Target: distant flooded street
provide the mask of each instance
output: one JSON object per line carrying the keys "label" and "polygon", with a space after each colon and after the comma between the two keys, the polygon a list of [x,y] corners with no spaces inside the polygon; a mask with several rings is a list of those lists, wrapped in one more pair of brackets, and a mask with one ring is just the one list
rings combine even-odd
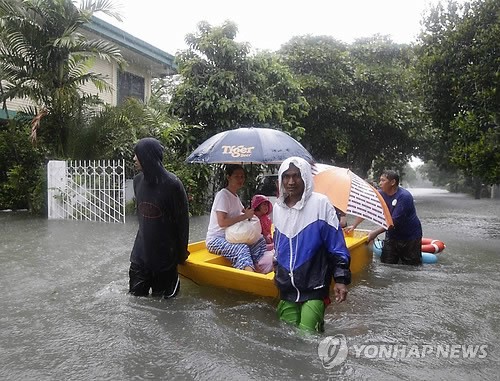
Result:
{"label": "distant flooded street", "polygon": [[[383,265],[375,258],[365,277],[351,286],[347,302],[327,308],[325,335],[306,335],[278,322],[275,314],[276,300],[220,289],[200,286],[181,278],[181,293],[175,300],[131,297],[127,294],[129,257],[137,229],[136,218],[129,217],[126,224],[111,224],[45,220],[20,213],[0,213],[0,284],[3,290],[0,296],[0,379],[5,380],[142,380],[158,379],[179,380],[263,380],[337,379],[354,380],[499,380],[500,365],[500,200],[475,200],[468,196],[432,189],[411,189],[426,237],[441,239],[448,247],[440,254],[438,263],[417,269]],[[318,345],[327,336],[344,335],[349,349],[348,357],[339,365],[327,368],[318,355]],[[191,242],[203,239],[209,219],[205,216],[191,219]],[[403,346],[428,349],[425,356],[403,353]],[[400,350],[393,356],[380,355],[380,348],[395,348]],[[464,354],[462,348],[472,348],[484,346],[476,355]],[[438,348],[457,348],[446,355],[435,353]]]}

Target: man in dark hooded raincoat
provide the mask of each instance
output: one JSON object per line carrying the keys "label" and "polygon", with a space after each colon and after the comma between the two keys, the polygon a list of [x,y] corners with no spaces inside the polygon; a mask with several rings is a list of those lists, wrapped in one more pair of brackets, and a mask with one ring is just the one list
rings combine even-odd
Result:
{"label": "man in dark hooded raincoat", "polygon": [[129,292],[136,296],[148,296],[151,288],[153,296],[173,297],[178,294],[180,287],[177,265],[184,262],[189,254],[188,249],[189,223],[188,202],[185,190],[180,180],[173,174],[167,171],[163,166],[163,148],[158,140],[151,138],[145,138],[140,140],[134,148],[136,165],[142,172],[135,176],[133,183],[139,224],[139,228],[130,258],[129,283]]}

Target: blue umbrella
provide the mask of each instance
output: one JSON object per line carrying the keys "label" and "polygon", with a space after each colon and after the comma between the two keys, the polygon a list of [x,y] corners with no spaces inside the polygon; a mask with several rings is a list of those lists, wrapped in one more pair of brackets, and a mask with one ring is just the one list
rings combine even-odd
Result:
{"label": "blue umbrella", "polygon": [[286,159],[293,156],[301,157],[313,164],[314,160],[311,155],[300,143],[290,136],[281,131],[268,128],[245,127],[235,129],[226,131],[216,134],[204,142],[190,154],[186,161],[190,163],[232,163],[237,164],[246,163],[269,164],[280,164]]}

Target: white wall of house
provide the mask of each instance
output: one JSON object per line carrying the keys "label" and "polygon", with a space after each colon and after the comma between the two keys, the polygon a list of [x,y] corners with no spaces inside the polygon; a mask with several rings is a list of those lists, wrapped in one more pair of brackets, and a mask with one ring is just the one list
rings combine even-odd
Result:
{"label": "white wall of house", "polygon": [[[106,76],[113,89],[112,93],[100,94],[92,83],[87,83],[82,89],[89,93],[99,95],[103,101],[113,106],[117,106],[118,73],[120,69],[116,63],[111,63],[102,59],[96,58],[95,63],[91,70],[92,71]],[[119,46],[123,57],[126,62],[122,70],[143,78],[145,86],[144,91],[144,101],[148,101],[151,94],[151,89],[152,73],[146,68],[144,57],[137,53],[133,53],[128,49],[122,46]],[[83,34],[92,39],[96,39],[103,38],[90,31],[82,30]]]}
{"label": "white wall of house", "polygon": [[94,95],[98,95],[100,99],[107,103],[111,105],[116,105],[116,90],[117,70],[114,64],[108,62],[104,60],[97,58],[90,72],[98,73],[105,77],[106,82],[108,82],[113,88],[112,92],[99,92],[92,82],[88,82],[80,88],[81,90],[88,94]]}
{"label": "white wall of house", "polygon": [[[22,109],[24,107],[31,106],[35,107],[33,103],[27,99],[18,99],[20,98],[6,101],[6,105],[8,110],[13,111],[18,111]],[[2,81],[2,86],[5,82],[6,81]]]}
{"label": "white wall of house", "polygon": [[[97,95],[105,102],[113,106],[117,105],[118,74],[119,68],[117,64],[108,62],[100,59],[96,59],[95,63],[91,70],[92,71],[100,74],[106,77],[106,81],[112,86],[113,92],[108,92],[100,93],[91,81],[87,83],[81,89],[86,92],[93,95]],[[145,86],[144,92],[145,96],[144,101],[148,102],[151,92],[151,87],[152,75],[137,65],[128,64],[122,69],[125,71],[140,77],[144,78]]]}
{"label": "white wall of house", "polygon": [[[98,95],[101,100],[110,105],[116,106],[118,101],[118,91],[119,67],[116,63],[112,63],[96,57],[94,63],[90,71],[101,74],[105,77],[106,81],[111,85],[113,91],[99,92],[93,83],[89,82],[82,86],[81,90],[88,94]],[[137,51],[133,51],[126,47],[118,45],[126,62],[123,68],[124,71],[144,79],[144,101],[148,102],[151,94],[152,69],[153,65],[149,57],[146,57]],[[8,101],[6,105],[8,110],[17,111],[29,105],[35,106],[26,99],[16,99]],[[90,38],[95,39],[102,38],[90,31],[86,30],[81,31]]]}
{"label": "white wall of house", "polygon": [[[97,57],[91,71],[103,75],[108,83],[112,86],[112,92],[99,92],[92,82],[88,82],[81,87],[82,91],[94,95],[98,95],[101,100],[110,105],[115,106],[117,105],[118,72],[119,68],[117,64],[108,62]],[[137,76],[144,78],[145,87],[144,91],[145,97],[144,101],[148,102],[151,92],[151,85],[152,77],[151,73],[134,64],[129,64],[124,66],[124,71],[128,72]],[[18,111],[29,105],[34,106],[34,104],[25,99],[15,99],[7,102],[7,110]]]}

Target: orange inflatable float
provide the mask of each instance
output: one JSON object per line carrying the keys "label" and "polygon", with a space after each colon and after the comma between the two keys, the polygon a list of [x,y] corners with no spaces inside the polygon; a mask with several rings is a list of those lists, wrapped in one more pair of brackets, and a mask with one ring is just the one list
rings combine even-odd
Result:
{"label": "orange inflatable float", "polygon": [[434,253],[438,253],[444,250],[446,246],[445,245],[442,241],[428,238],[422,238],[422,246],[421,251],[423,252]]}

